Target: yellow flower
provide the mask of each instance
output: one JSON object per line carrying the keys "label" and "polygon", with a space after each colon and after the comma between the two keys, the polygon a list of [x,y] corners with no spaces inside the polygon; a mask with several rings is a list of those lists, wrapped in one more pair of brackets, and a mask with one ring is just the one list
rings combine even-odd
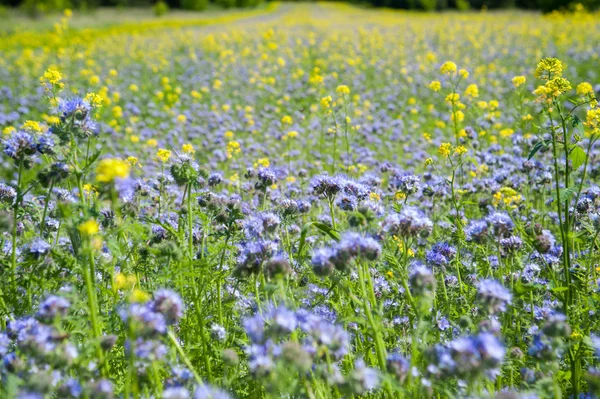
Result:
{"label": "yellow flower", "polygon": [[371,192],[369,195],[370,200],[374,202],[379,202],[381,200],[380,195],[375,192]]}
{"label": "yellow flower", "polygon": [[397,191],[394,196],[397,201],[400,201],[406,199],[406,194],[400,191]]}
{"label": "yellow flower", "polygon": [[455,153],[460,156],[467,152],[467,149],[463,146],[459,146],[454,149],[454,151]]}
{"label": "yellow flower", "polygon": [[290,131],[287,133],[287,137],[292,138],[294,138],[298,136],[298,132],[296,131]]}
{"label": "yellow flower", "polygon": [[40,79],[40,82],[45,88],[48,91],[55,89],[61,90],[65,85],[61,82],[63,78],[62,74],[58,71],[53,69],[47,69]]}
{"label": "yellow flower", "polygon": [[98,233],[99,229],[98,223],[93,219],[91,219],[79,225],[78,228],[79,232],[84,236],[88,236],[88,237]]}
{"label": "yellow flower", "polygon": [[452,74],[457,72],[457,66],[454,62],[448,61],[447,60],[440,68],[440,72],[443,74]]}
{"label": "yellow flower", "polygon": [[157,151],[156,156],[162,163],[165,163],[170,159],[171,155],[171,151],[166,149],[165,149],[162,148]]}
{"label": "yellow flower", "polygon": [[512,85],[513,83],[514,87],[519,87],[526,83],[526,77],[524,76],[514,76],[512,80]]}
{"label": "yellow flower", "polygon": [[234,134],[232,131],[227,131],[224,133],[224,137],[228,139],[229,139],[233,138]]}
{"label": "yellow flower", "polygon": [[322,98],[321,97],[320,104],[321,108],[325,110],[330,108],[331,106],[332,98],[331,96],[327,96]]}
{"label": "yellow flower", "polygon": [[103,183],[109,183],[113,181],[117,178],[121,178],[123,179],[128,177],[130,172],[130,164],[120,159],[114,158],[108,158],[100,161],[96,169],[96,181]]}
{"label": "yellow flower", "polygon": [[444,157],[446,158],[450,156],[452,147],[450,143],[443,143],[439,146],[438,151],[438,153]]}
{"label": "yellow flower", "polygon": [[112,113],[114,118],[121,118],[123,115],[123,111],[122,107],[118,106],[114,106],[112,109]]}
{"label": "yellow flower", "polygon": [[433,163],[433,159],[431,158],[427,158],[424,163],[426,167],[427,166],[432,165]]}
{"label": "yellow flower", "polygon": [[499,132],[500,136],[506,138],[511,136],[514,134],[514,130],[510,128],[505,128],[507,129],[503,129]]}
{"label": "yellow flower", "polygon": [[269,167],[270,166],[270,162],[268,158],[264,157],[266,158],[262,158],[258,159],[254,166],[256,168],[259,166],[265,167]]}
{"label": "yellow flower", "polygon": [[590,94],[592,95],[594,94],[594,90],[591,84],[587,82],[582,82],[577,86],[576,91],[578,95],[583,96]]}
{"label": "yellow flower", "polygon": [[20,127],[24,130],[35,133],[40,133],[42,132],[42,128],[39,123],[40,122],[28,120]]}
{"label": "yellow flower", "polygon": [[594,108],[588,110],[586,116],[586,120],[583,125],[591,130],[590,134],[600,134],[600,108]]}
{"label": "yellow flower", "polygon": [[151,139],[147,140],[146,144],[151,147],[155,147],[159,144],[158,143],[156,139]]}
{"label": "yellow flower", "polygon": [[130,141],[133,143],[138,143],[140,140],[139,136],[135,135],[131,135],[130,137]]}
{"label": "yellow flower", "polygon": [[466,96],[468,96],[474,98],[480,97],[479,96],[478,86],[475,84],[470,84],[470,85],[466,87],[464,94]]}
{"label": "yellow flower", "polygon": [[336,89],[336,93],[343,95],[347,95],[350,94],[350,90],[348,86],[346,85],[339,85]]}
{"label": "yellow flower", "polygon": [[241,147],[239,142],[235,141],[229,141],[227,145],[227,158],[231,158],[235,155],[241,153]]}
{"label": "yellow flower", "polygon": [[555,58],[545,58],[540,61],[537,66],[535,73],[536,78],[548,81],[555,78],[562,76],[563,67],[561,61]]}
{"label": "yellow flower", "polygon": [[457,111],[451,115],[451,120],[453,121],[462,122],[464,119],[464,114],[461,110]]}
{"label": "yellow flower", "polygon": [[97,193],[97,191],[96,187],[89,183],[87,183],[83,185],[83,189],[85,193],[89,194],[93,194],[92,195]]}
{"label": "yellow flower", "polygon": [[434,91],[436,92],[440,90],[441,88],[442,87],[440,82],[438,81],[433,81],[429,84],[429,88]]}
{"label": "yellow flower", "polygon": [[86,100],[90,106],[94,108],[99,108],[101,107],[103,103],[103,99],[100,95],[93,93],[88,93],[85,98],[85,102]]}
{"label": "yellow flower", "polygon": [[[404,252],[404,242],[400,238],[395,235],[392,238],[400,251]],[[408,256],[412,257],[416,256],[415,255],[414,251],[411,248],[407,248],[406,253]]]}
{"label": "yellow flower", "polygon": [[186,116],[182,114],[180,114],[179,116],[178,114],[176,121],[177,119],[177,123],[182,124],[184,124],[187,120]]}
{"label": "yellow flower", "polygon": [[2,133],[4,135],[11,135],[12,133],[16,132],[16,128],[12,127],[13,126],[10,126],[3,128]]}
{"label": "yellow flower", "polygon": [[451,93],[446,96],[445,101],[450,104],[457,102],[460,98],[460,95],[457,93]]}
{"label": "yellow flower", "polygon": [[195,149],[194,149],[193,145],[188,143],[189,144],[183,144],[182,148],[182,152],[189,154],[193,154],[195,153]]}
{"label": "yellow flower", "polygon": [[464,79],[467,79],[469,76],[469,72],[465,69],[461,69],[458,71],[460,76]]}
{"label": "yellow flower", "polygon": [[139,289],[134,289],[131,293],[131,294],[129,298],[130,302],[139,303],[143,303],[149,300],[151,296],[147,293]]}
{"label": "yellow flower", "polygon": [[291,125],[293,122],[292,118],[288,115],[282,117],[281,122],[283,124],[287,124]]}
{"label": "yellow flower", "polygon": [[133,156],[129,156],[126,160],[131,166],[133,166],[137,165],[139,161],[138,158],[137,158]]}
{"label": "yellow flower", "polygon": [[135,84],[131,84],[129,87],[129,90],[133,92],[135,92],[139,91],[139,87]]}
{"label": "yellow flower", "polygon": [[115,289],[119,290],[124,289],[130,289],[134,287],[137,283],[137,279],[135,275],[126,275],[122,273],[118,273],[115,277],[115,283],[114,281]]}
{"label": "yellow flower", "polygon": [[119,290],[127,287],[127,278],[124,274],[120,273],[119,273],[115,276],[114,281],[114,285],[115,289]]}

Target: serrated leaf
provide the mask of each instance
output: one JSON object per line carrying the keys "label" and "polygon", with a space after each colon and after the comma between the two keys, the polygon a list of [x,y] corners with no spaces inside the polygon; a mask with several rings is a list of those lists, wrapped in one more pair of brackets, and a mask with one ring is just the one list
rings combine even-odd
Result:
{"label": "serrated leaf", "polygon": [[574,188],[568,188],[566,189],[564,188],[560,190],[559,202],[562,203],[569,201],[577,192],[578,191]]}
{"label": "serrated leaf", "polygon": [[575,146],[571,151],[569,155],[569,159],[570,159],[572,164],[573,170],[576,170],[585,163],[586,159],[586,154],[584,149],[579,146]]}

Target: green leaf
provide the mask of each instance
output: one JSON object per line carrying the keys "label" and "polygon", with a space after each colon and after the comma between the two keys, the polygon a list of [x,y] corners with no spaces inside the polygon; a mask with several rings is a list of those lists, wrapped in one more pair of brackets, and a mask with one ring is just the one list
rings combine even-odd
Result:
{"label": "green leaf", "polygon": [[574,188],[564,188],[560,190],[559,202],[562,203],[569,201],[577,192],[578,191]]}
{"label": "green leaf", "polygon": [[93,164],[98,158],[101,155],[102,151],[103,150],[98,150],[92,154],[87,160],[87,162],[83,169],[83,172],[87,172]]}
{"label": "green leaf", "polygon": [[585,163],[586,159],[586,154],[585,150],[581,147],[577,145],[571,151],[569,155],[569,159],[570,159],[572,164],[573,170],[576,170]]}
{"label": "green leaf", "polygon": [[570,288],[566,287],[555,287],[550,289],[554,292],[557,293],[566,291]]}
{"label": "green leaf", "polygon": [[305,224],[302,229],[301,232],[298,247],[298,255],[302,255],[302,250],[303,252],[306,242],[306,237],[312,225],[318,229],[322,232],[328,235],[336,241],[340,240],[339,234],[331,227],[323,223],[312,221]]}
{"label": "green leaf", "polygon": [[304,248],[306,242],[306,238],[308,231],[312,225],[314,223],[312,222],[307,222],[302,228],[299,241],[298,248],[298,255],[301,255]]}
{"label": "green leaf", "polygon": [[528,156],[528,160],[532,159],[538,151],[539,151],[543,148],[547,147],[547,146],[549,142],[548,140],[539,140],[534,146]]}
{"label": "green leaf", "polygon": [[339,234],[333,228],[326,224],[318,222],[314,222],[313,225],[322,232],[328,235],[334,240],[339,242],[340,240]]}

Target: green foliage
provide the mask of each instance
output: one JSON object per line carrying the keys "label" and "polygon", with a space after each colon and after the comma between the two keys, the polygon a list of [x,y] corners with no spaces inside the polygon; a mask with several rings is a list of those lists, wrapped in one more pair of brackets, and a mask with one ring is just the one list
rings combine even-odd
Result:
{"label": "green foliage", "polygon": [[168,5],[163,0],[159,1],[153,6],[153,10],[154,14],[158,17],[160,17],[168,13],[169,9]]}
{"label": "green foliage", "polygon": [[197,11],[201,11],[205,10],[208,6],[208,0],[181,0],[181,7],[185,9]]}

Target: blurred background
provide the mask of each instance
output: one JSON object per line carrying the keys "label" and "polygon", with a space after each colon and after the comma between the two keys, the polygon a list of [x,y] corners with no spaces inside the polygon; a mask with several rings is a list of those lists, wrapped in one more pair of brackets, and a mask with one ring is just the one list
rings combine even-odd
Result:
{"label": "blurred background", "polygon": [[[25,19],[25,22],[21,21],[21,28],[26,24],[26,18],[39,20],[35,27],[43,26],[43,18],[50,18],[58,13],[76,11],[81,24],[91,23],[95,17],[104,20],[137,20],[165,16],[168,12],[172,18],[184,18],[197,16],[196,12],[218,13],[223,10],[236,8],[241,9],[266,7],[267,0],[0,0],[0,34],[11,31],[9,22]],[[600,0],[579,0],[575,3],[571,0],[348,0],[347,3],[369,7],[402,9],[428,12],[450,10],[464,11],[471,10],[509,10],[513,9],[539,11],[545,13],[555,11],[576,11],[583,10],[594,11],[600,9]],[[89,17],[86,23],[86,13]]]}

